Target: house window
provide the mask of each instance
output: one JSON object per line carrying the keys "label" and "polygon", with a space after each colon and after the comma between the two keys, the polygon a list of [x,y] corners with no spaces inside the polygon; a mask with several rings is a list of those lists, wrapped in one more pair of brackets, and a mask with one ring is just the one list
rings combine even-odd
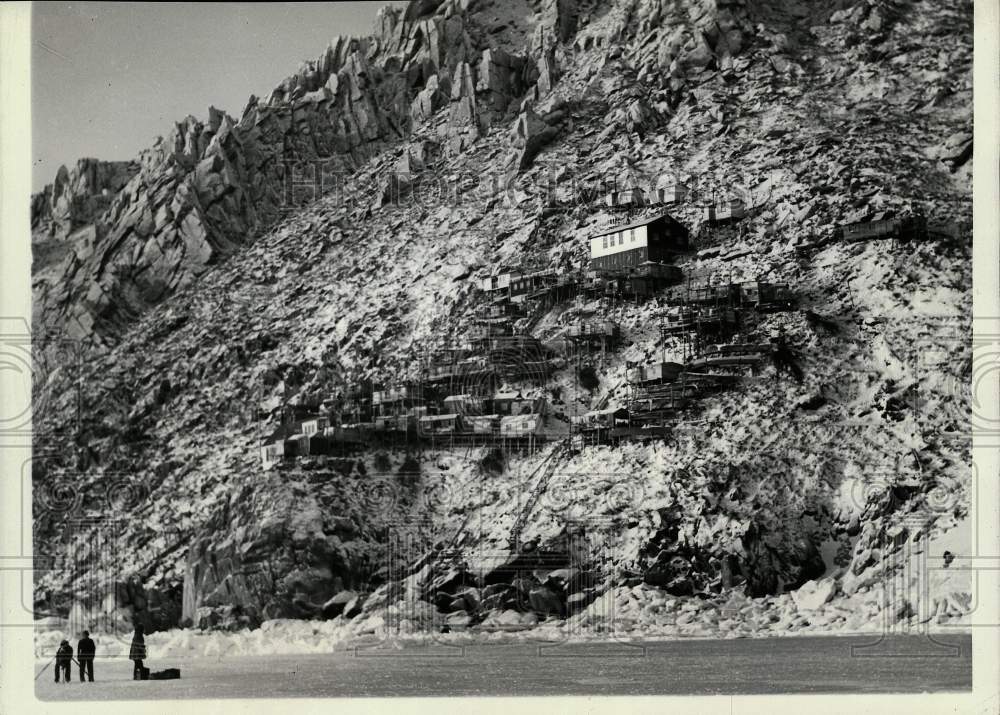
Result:
{"label": "house window", "polygon": [[630,229],[629,232],[629,238],[630,242],[634,243],[635,241],[635,229]]}
{"label": "house window", "polygon": [[608,236],[603,236],[602,239],[602,247],[605,249],[609,248],[608,247]]}

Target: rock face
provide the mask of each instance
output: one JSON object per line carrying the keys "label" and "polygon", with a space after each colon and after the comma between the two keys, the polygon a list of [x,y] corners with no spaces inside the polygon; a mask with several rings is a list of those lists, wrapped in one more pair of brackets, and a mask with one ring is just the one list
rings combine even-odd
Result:
{"label": "rock face", "polygon": [[946,163],[952,172],[956,171],[971,159],[973,152],[973,137],[971,131],[964,131],[956,133],[949,137],[940,149],[938,156],[940,160]]}
{"label": "rock face", "polygon": [[836,590],[836,583],[831,579],[824,579],[820,581],[809,581],[798,589],[792,592],[792,597],[798,609],[804,611],[813,611],[819,609],[832,598]]}
{"label": "rock face", "polygon": [[523,56],[511,55],[499,49],[488,49],[483,51],[478,70],[478,80],[476,88],[482,98],[481,103],[484,110],[499,118],[505,117],[510,106],[518,102],[528,89],[538,79],[538,70],[533,61]]}
{"label": "rock face", "polygon": [[475,87],[471,67],[466,61],[458,65],[452,85],[450,102],[448,112],[448,120],[442,131],[448,152],[453,155],[460,154],[480,137],[483,128],[476,102]]}
{"label": "rock face", "polygon": [[469,33],[478,34],[475,17],[461,14],[463,3],[413,3],[404,11],[387,7],[379,16],[376,35],[360,39],[339,37],[315,61],[307,62],[263,99],[252,97],[238,119],[211,107],[207,122],[188,116],[135,163],[104,164],[85,159],[73,172],[61,171],[51,189],[32,199],[33,222],[62,237],[85,223],[94,223],[94,235],[67,256],[55,278],[37,287],[36,313],[43,322],[74,337],[109,344],[138,315],[183,288],[275,223],[285,212],[317,198],[381,150],[405,137],[413,124],[428,120],[450,96],[451,118],[443,134],[448,148],[461,152],[495,121],[502,120],[539,74],[532,60],[497,50],[476,51]]}
{"label": "rock face", "polygon": [[418,124],[429,119],[450,100],[450,81],[445,74],[441,78],[436,74],[429,77],[423,89],[418,92],[411,105],[410,116],[412,124]]}
{"label": "rock face", "polygon": [[73,602],[69,610],[68,620],[73,627],[80,630],[86,629],[95,632],[128,632],[141,624],[147,632],[169,629],[180,621],[180,589],[147,589],[138,577],[134,576],[126,580],[116,582],[99,594],[89,593],[80,594]]}
{"label": "rock face", "polygon": [[[524,97],[537,101],[548,95],[559,77],[556,49],[574,37],[580,14],[569,0],[545,4],[520,36],[527,53],[486,46],[484,19],[464,2],[414,2],[404,11],[388,7],[379,14],[375,35],[364,39],[339,37],[315,60],[306,63],[262,100],[252,97],[238,119],[211,107],[207,121],[186,117],[135,162],[102,163],[84,159],[72,172],[60,171],[51,189],[33,198],[33,223],[60,237],[92,223],[92,232],[63,258],[57,275],[36,285],[36,318],[71,337],[109,346],[137,316],[190,284],[275,223],[286,212],[341,184],[343,177],[446,106],[449,114],[439,136],[448,154],[459,155],[494,125],[509,122]],[[724,65],[740,51],[750,27],[735,5],[694,3],[687,11],[644,1],[639,7],[639,37],[649,40],[673,19],[683,19],[666,44],[644,41],[637,60],[659,70],[669,67],[679,93],[685,75],[678,67]],[[524,169],[552,132],[518,121],[516,166]],[[616,11],[576,42],[579,50],[620,39],[627,30]],[[629,131],[645,125],[649,110],[634,102],[622,111],[622,122]],[[503,39],[519,28],[509,28],[496,37]]]}
{"label": "rock face", "polygon": [[[522,171],[530,166],[535,157],[541,149],[558,135],[558,129],[539,116],[529,107],[519,115],[511,131],[511,138],[514,151],[513,162],[517,171]],[[563,114],[554,112],[547,117],[550,121],[557,121]]]}
{"label": "rock face", "polygon": [[[68,563],[66,518],[105,513],[114,474],[142,475],[142,516],[123,525],[145,593],[185,594],[175,612],[194,625],[237,629],[271,616],[348,618],[406,626],[524,625],[561,616],[591,618],[604,606],[644,612],[682,599],[775,598],[797,620],[793,591],[825,575],[831,544],[843,569],[833,596],[808,618],[818,624],[841,598],[867,599],[890,548],[901,548],[893,519],[947,524],[967,504],[968,460],[960,385],[972,346],[925,319],[946,313],[958,331],[971,310],[969,246],[941,238],[899,249],[882,244],[807,243],[840,223],[914,209],[963,227],[971,216],[969,168],[971,108],[969,12],[924,2],[900,19],[886,12],[876,33],[868,1],[858,15],[808,26],[797,6],[642,0],[601,6],[544,1],[526,28],[499,3],[420,2],[382,16],[375,40],[342,40],[236,119],[213,111],[206,122],[188,119],[148,154],[96,225],[80,228],[60,282],[45,281],[36,295],[46,316],[96,330],[109,349],[38,383],[37,429],[68,438],[50,468],[33,467],[39,557],[53,559],[53,569],[38,573],[38,591],[53,591],[60,616],[87,586]],[[669,209],[699,236],[702,202],[718,190],[745,198],[754,215],[737,231],[701,234],[711,250],[678,259],[683,270],[788,282],[840,328],[833,331],[799,310],[759,317],[761,335],[776,329],[802,354],[804,384],[793,383],[764,364],[761,378],[707,397],[670,439],[587,447],[566,459],[524,526],[525,538],[548,548],[566,519],[584,519],[602,561],[516,557],[493,571],[538,456],[512,454],[483,476],[483,458],[428,451],[448,500],[429,500],[408,485],[434,486],[403,454],[349,456],[332,465],[261,472],[259,438],[276,427],[281,407],[307,407],[356,387],[392,384],[414,368],[416,354],[466,341],[466,328],[486,302],[475,286],[502,265],[586,269],[588,237],[611,216],[600,205],[602,181],[653,188],[685,183],[692,194]],[[628,347],[608,353],[599,381],[573,395],[574,369],[556,366],[549,401],[567,414],[622,403],[628,362],[664,354],[647,305],[617,308]],[[431,523],[446,542],[467,521],[458,559],[491,554],[485,570],[428,559],[401,577],[388,567],[386,529],[408,519]],[[506,159],[519,169],[505,190],[468,200],[467,184]],[[462,201],[397,201],[426,177],[463,192]],[[62,511],[39,497],[62,479],[79,491]],[[534,323],[539,338],[557,344],[567,309]],[[390,473],[390,499],[365,497],[376,473]],[[330,193],[314,202],[313,160],[319,156]],[[719,620],[696,606],[679,618]],[[911,44],[941,26],[935,46]],[[342,607],[344,590],[368,594]],[[949,356],[928,368],[926,354]]]}
{"label": "rock face", "polygon": [[110,204],[113,198],[139,170],[139,164],[130,161],[106,162],[91,158],[79,159],[71,171],[61,166],[54,181],[32,197],[31,212],[31,224],[33,232],[44,237],[64,239],[80,227],[93,223]]}
{"label": "rock face", "polygon": [[69,256],[53,289],[40,298],[47,321],[63,322],[70,337],[109,336],[139,313],[185,286],[291,208],[315,196],[318,180],[352,169],[403,131],[397,122],[403,84],[400,76],[387,77],[367,63],[368,41],[339,38],[320,57],[283,82],[263,101],[252,98],[238,120],[212,108],[206,123],[189,116],[141,157],[139,171],[111,202],[98,227],[97,240]]}
{"label": "rock face", "polygon": [[[330,617],[338,615],[358,594],[345,590],[370,579],[370,546],[361,537],[364,503],[342,495],[349,488],[344,477],[332,477],[329,482],[315,489],[306,484],[289,484],[280,476],[234,494],[213,516],[188,547],[184,569],[182,622],[223,628],[240,624],[256,626],[264,619]],[[224,528],[229,536],[220,540],[217,533]],[[377,520],[368,520],[367,528],[376,528]]]}

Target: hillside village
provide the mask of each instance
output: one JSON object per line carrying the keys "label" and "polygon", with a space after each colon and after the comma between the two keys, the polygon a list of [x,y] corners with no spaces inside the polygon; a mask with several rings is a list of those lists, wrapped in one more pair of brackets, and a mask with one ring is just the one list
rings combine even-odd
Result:
{"label": "hillside village", "polygon": [[[955,571],[937,571],[930,591],[901,595],[920,575],[904,568],[920,555],[962,554],[971,485],[968,383],[971,372],[971,7],[896,0],[837,1],[819,15],[795,2],[534,2],[514,10],[498,3],[445,1],[382,12],[373,38],[341,38],[236,118],[212,108],[205,123],[189,116],[137,161],[97,171],[84,162],[35,200],[35,324],[87,346],[89,359],[50,369],[40,391],[34,471],[36,551],[53,565],[35,577],[35,605],[52,631],[85,623],[113,630],[139,621],[152,631],[296,627],[280,619],[327,621],[343,638],[543,629],[589,634],[642,631],[666,636],[860,632],[897,624],[945,627],[968,619],[971,589]],[[105,528],[131,547],[127,561],[104,558],[93,544]],[[911,41],[934,33],[935,47]]]}
{"label": "hillside village", "polygon": [[[733,283],[729,275],[686,276],[677,262],[699,250],[687,229],[662,208],[685,200],[688,188],[677,182],[656,190],[651,201],[640,187],[611,192],[603,198],[609,208],[623,213],[589,240],[590,261],[584,270],[525,269],[501,271],[479,281],[480,301],[462,342],[419,358],[409,382],[350,384],[336,396],[286,406],[284,422],[262,441],[261,458],[264,470],[289,463],[323,466],[327,456],[342,456],[368,448],[495,444],[505,450],[571,438],[575,446],[665,437],[698,396],[733,383],[768,358],[802,382],[802,372],[779,331],[759,334],[760,315],[794,309],[795,297],[787,284],[756,280]],[[619,301],[653,302],[664,351],[658,361],[627,365],[628,394],[621,402],[578,413],[580,401],[547,395],[545,387],[567,368],[576,373],[572,393],[588,388],[580,384],[584,374],[599,382],[595,367],[624,340],[619,326],[606,314]],[[909,217],[857,222],[830,229],[829,234],[842,241],[890,241],[893,245],[930,240],[925,218]],[[716,246],[721,236],[740,234],[749,215],[741,199],[705,206],[703,230],[697,241]],[[529,331],[549,314],[557,314],[558,329],[540,340]],[[812,320],[832,327],[837,323],[810,312]]]}

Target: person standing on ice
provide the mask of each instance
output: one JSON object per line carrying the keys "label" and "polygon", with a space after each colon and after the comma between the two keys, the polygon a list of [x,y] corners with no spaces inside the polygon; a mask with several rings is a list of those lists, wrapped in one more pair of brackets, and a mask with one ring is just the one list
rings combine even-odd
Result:
{"label": "person standing on ice", "polygon": [[142,624],[137,624],[131,644],[129,654],[129,659],[134,660],[133,680],[140,680],[143,667],[143,661],[147,656],[146,647],[144,641],[144,630]]}
{"label": "person standing on ice", "polygon": [[90,637],[89,631],[83,630],[83,636],[78,642],[77,651],[80,681],[84,683],[85,677],[85,670],[90,682],[94,682],[93,665],[96,651],[96,647],[94,641]]}
{"label": "person standing on ice", "polygon": [[60,682],[60,670],[63,674],[63,680],[67,683],[71,681],[71,663],[73,659],[73,650],[70,644],[67,640],[62,640],[55,656],[56,663],[55,668],[55,683]]}

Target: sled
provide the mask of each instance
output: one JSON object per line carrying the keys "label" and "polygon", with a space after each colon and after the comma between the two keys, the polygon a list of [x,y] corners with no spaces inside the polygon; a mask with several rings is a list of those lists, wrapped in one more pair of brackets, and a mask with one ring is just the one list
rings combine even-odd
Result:
{"label": "sled", "polygon": [[153,673],[149,676],[151,680],[161,680],[180,679],[180,669],[176,668],[167,668],[167,669]]}

